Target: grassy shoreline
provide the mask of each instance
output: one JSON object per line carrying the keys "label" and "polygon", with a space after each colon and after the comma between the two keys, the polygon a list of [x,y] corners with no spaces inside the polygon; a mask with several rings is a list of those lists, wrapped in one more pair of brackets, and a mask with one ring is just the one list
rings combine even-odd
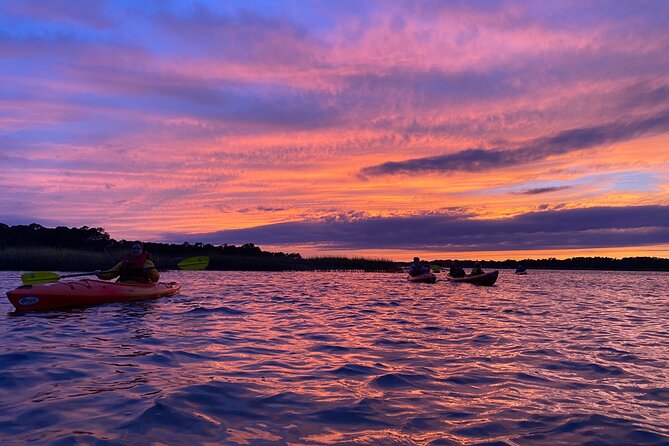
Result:
{"label": "grassy shoreline", "polygon": [[[123,250],[95,251],[84,250],[32,247],[18,249],[14,248],[0,249],[0,270],[13,271],[52,271],[71,272],[88,271],[111,268],[126,255],[127,251]],[[307,271],[348,270],[381,271],[396,265],[392,260],[378,259],[336,257],[324,257],[302,258],[262,256],[246,256],[202,254],[195,252],[191,256],[209,255],[210,259],[209,270],[266,271]],[[188,256],[174,257],[161,254],[155,254],[151,256],[156,265],[171,265]]]}
{"label": "grassy shoreline", "polygon": [[[209,270],[234,271],[391,271],[407,264],[385,259],[334,257],[318,257],[306,258],[285,256],[213,254],[208,252],[204,253],[194,250],[191,254],[178,256],[161,253],[153,254],[153,260],[156,265],[172,265],[187,257],[207,254],[210,258]],[[111,268],[128,253],[125,249],[96,250],[38,247],[0,249],[0,270],[13,271],[52,271],[71,272],[88,271]],[[528,269],[639,271],[669,271],[669,259],[646,257],[616,259],[597,257],[582,257],[562,260],[557,259],[489,261],[482,261],[483,269],[514,269],[520,263]],[[466,268],[471,268],[475,262],[471,260],[459,260],[459,264]],[[441,265],[446,270],[451,261],[445,260],[437,260],[433,262]]]}

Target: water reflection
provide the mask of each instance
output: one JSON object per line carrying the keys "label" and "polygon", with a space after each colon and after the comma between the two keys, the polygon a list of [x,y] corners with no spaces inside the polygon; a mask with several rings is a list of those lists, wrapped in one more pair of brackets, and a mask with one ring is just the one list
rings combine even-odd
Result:
{"label": "water reflection", "polygon": [[[656,290],[659,284],[669,284],[669,274],[536,271],[526,277],[503,271],[496,287],[484,288],[442,282],[429,286],[416,286],[393,274],[192,272],[180,271],[164,278],[182,282],[183,294],[151,301],[6,317],[0,327],[0,439],[17,442],[143,444],[149,441],[171,444],[467,444],[489,441],[523,444],[557,443],[664,444],[669,440],[666,405],[669,393],[669,358],[666,310],[669,298]],[[7,289],[17,284],[11,273],[1,273],[0,282]],[[0,301],[0,313],[10,315],[10,304]]]}

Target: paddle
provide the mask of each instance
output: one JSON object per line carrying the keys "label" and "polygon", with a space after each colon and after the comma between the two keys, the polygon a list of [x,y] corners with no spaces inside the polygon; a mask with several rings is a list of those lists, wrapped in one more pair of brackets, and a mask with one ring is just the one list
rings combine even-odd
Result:
{"label": "paddle", "polygon": [[[23,284],[30,285],[57,282],[61,279],[65,278],[86,276],[109,272],[114,272],[110,270],[104,271],[98,270],[84,273],[62,275],[52,272],[41,271],[25,273],[21,275],[21,280]],[[205,256],[198,256],[185,259],[174,265],[167,265],[155,266],[156,269],[170,269],[177,268],[183,270],[203,270],[209,265],[209,257]],[[146,269],[153,269],[151,268],[143,268]]]}

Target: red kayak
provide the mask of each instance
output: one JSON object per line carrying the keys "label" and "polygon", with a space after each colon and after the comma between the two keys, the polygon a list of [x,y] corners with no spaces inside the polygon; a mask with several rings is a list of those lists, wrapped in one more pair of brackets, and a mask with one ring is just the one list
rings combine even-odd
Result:
{"label": "red kayak", "polygon": [[492,286],[496,281],[498,277],[498,270],[489,273],[474,275],[468,275],[461,277],[455,277],[447,276],[447,280],[454,282],[462,282],[471,283],[476,285],[487,286]]}
{"label": "red kayak", "polygon": [[414,276],[408,275],[407,280],[411,282],[422,283],[436,283],[437,278],[436,277],[432,272],[427,272],[425,273],[420,275]]}
{"label": "red kayak", "polygon": [[35,285],[24,285],[7,292],[8,298],[17,311],[25,311],[46,310],[63,307],[86,306],[112,302],[126,302],[142,300],[174,295],[179,292],[181,286],[175,282],[166,283],[162,282],[147,284],[125,284],[96,280],[77,280],[66,282],[59,282]]}

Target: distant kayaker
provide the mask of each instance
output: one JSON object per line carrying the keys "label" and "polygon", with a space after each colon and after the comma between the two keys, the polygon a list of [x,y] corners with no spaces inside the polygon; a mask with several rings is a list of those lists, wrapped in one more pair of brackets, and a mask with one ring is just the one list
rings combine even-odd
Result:
{"label": "distant kayaker", "polygon": [[453,262],[453,263],[450,268],[449,273],[450,276],[455,278],[467,276],[465,271],[457,262]]}
{"label": "distant kayaker", "polygon": [[111,269],[97,275],[101,280],[109,280],[118,277],[117,283],[143,283],[158,282],[160,275],[151,259],[150,253],[145,251],[141,242],[135,241],[131,246],[128,255],[120,262]]}
{"label": "distant kayaker", "polygon": [[419,257],[414,257],[412,262],[409,267],[409,271],[408,272],[410,276],[418,276],[424,274],[425,274],[430,270],[426,266],[422,265],[420,260]]}
{"label": "distant kayaker", "polygon": [[480,262],[476,262],[470,274],[471,275],[480,275],[485,274],[483,270],[482,269],[481,264]]}

